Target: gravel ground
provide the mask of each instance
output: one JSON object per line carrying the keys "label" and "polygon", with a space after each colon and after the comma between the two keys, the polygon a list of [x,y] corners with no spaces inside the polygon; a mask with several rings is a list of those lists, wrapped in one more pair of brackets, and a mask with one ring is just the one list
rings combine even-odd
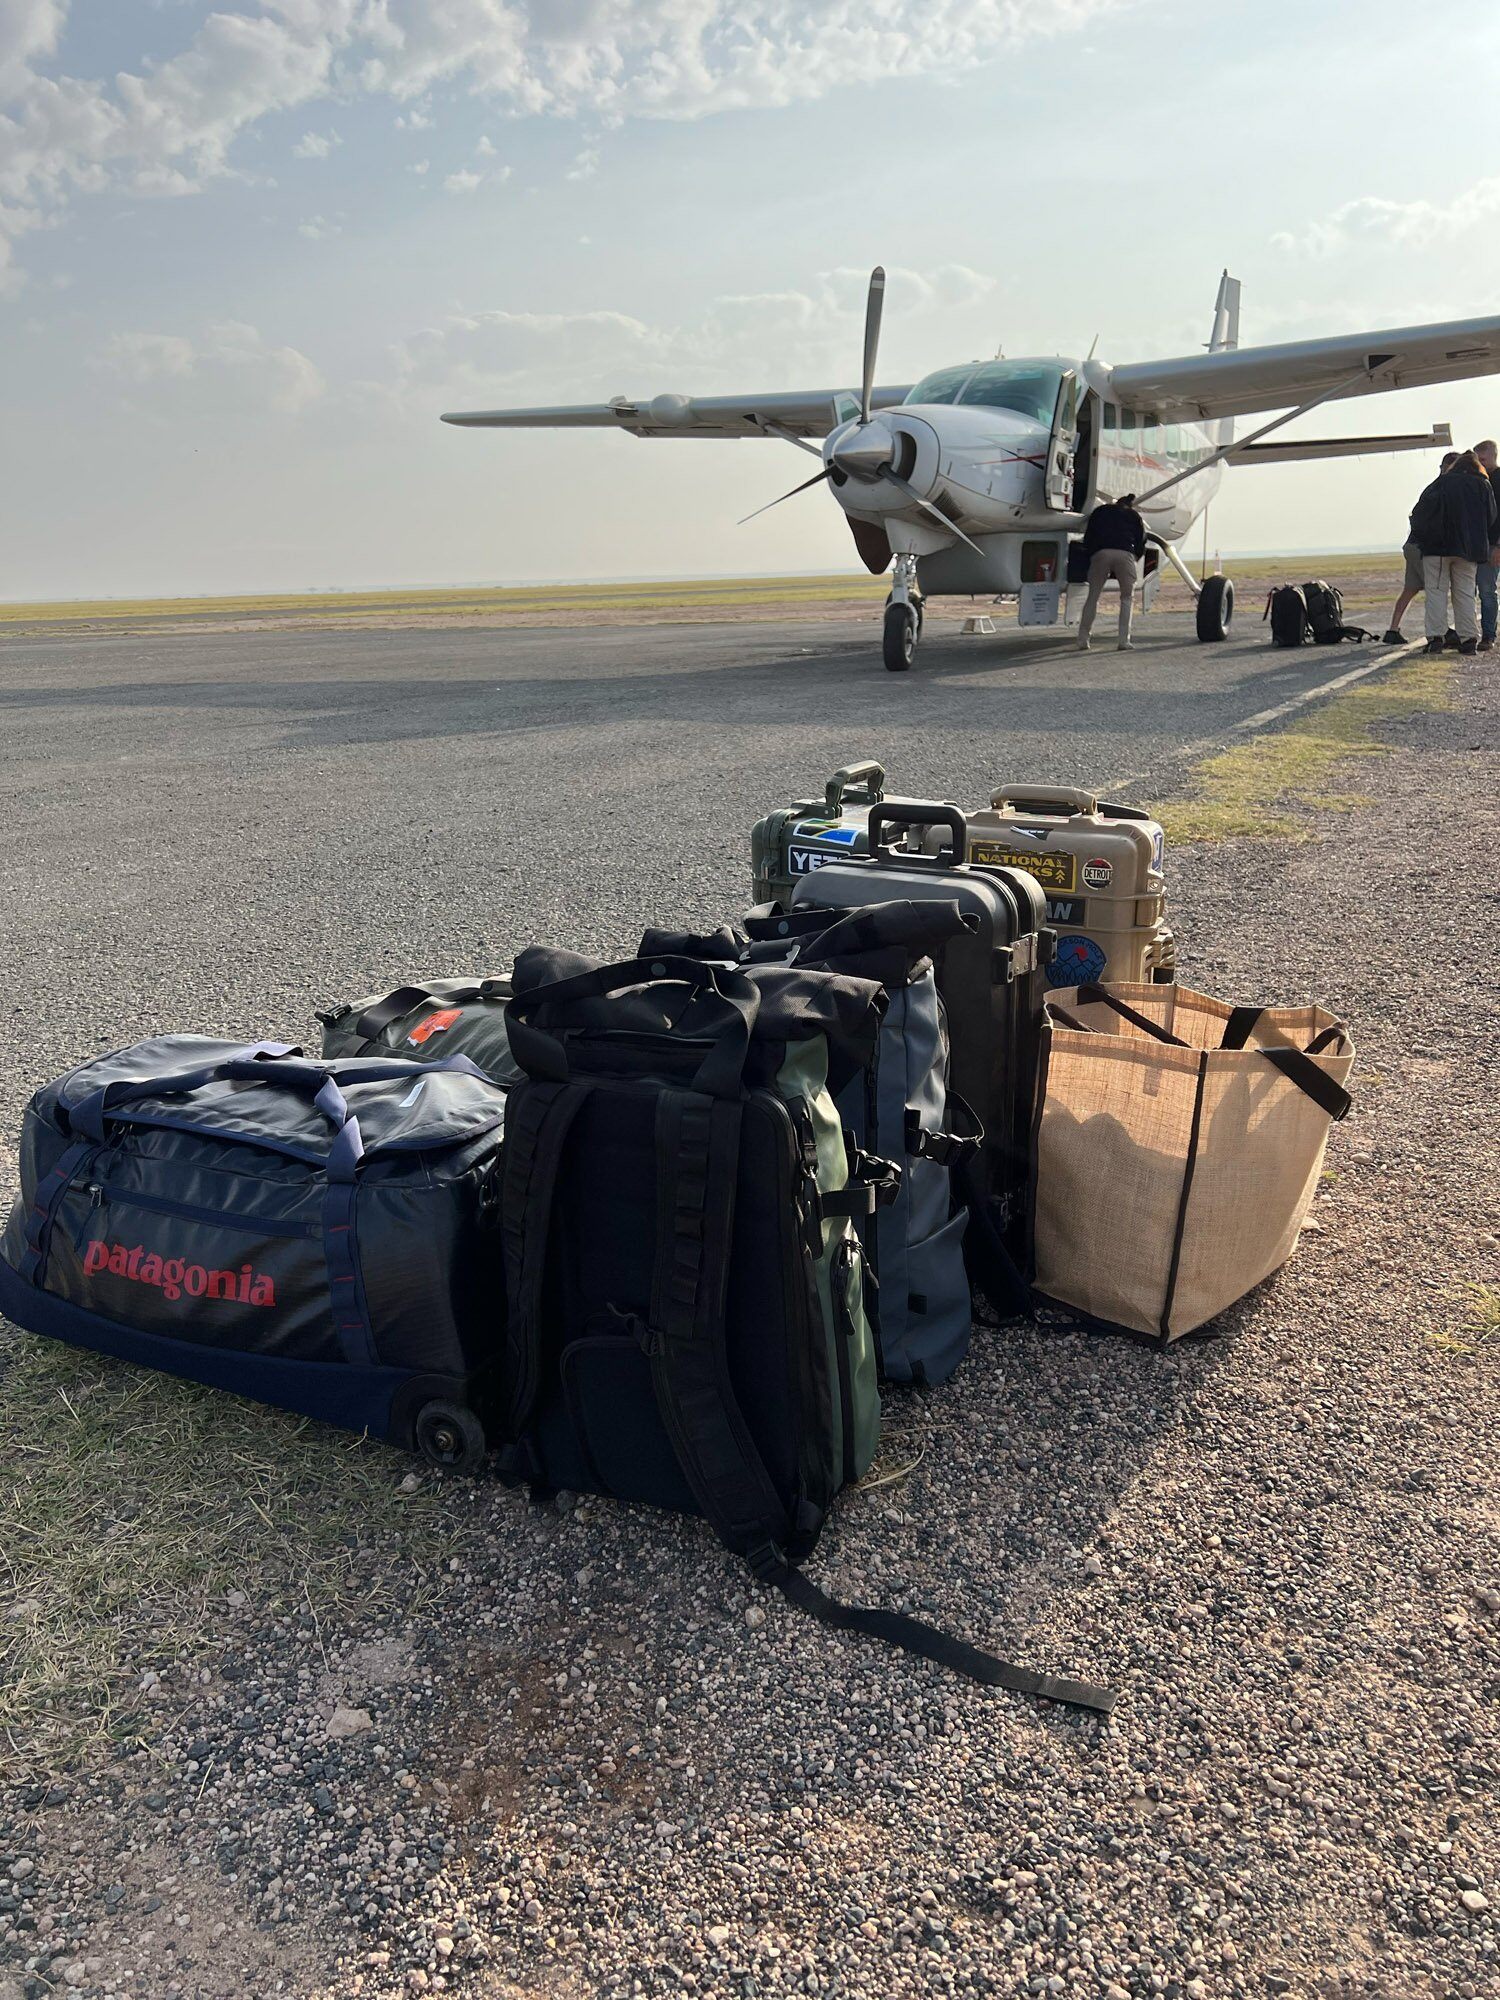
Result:
{"label": "gravel ground", "polygon": [[[1500,1503],[1492,1412],[1500,1355],[1462,1287],[1500,1279],[1494,1188],[1497,1007],[1492,973],[1500,691],[1481,665],[1450,712],[1400,724],[1372,806],[1317,822],[1307,843],[1233,843],[1174,856],[1171,894],[1187,977],[1239,999],[1324,999],[1356,1024],[1356,1114],[1336,1133],[1314,1225],[1293,1265],[1201,1339],[1167,1351],[1014,1325],[983,1330],[953,1386],[888,1398],[892,1461],[921,1458],[905,1481],[840,1505],[812,1571],[835,1591],[919,1609],[1010,1656],[1119,1687],[1110,1723],[1041,1708],[822,1630],[756,1590],[698,1525],[591,1501],[542,1511],[488,1483],[449,1482],[459,1548],[415,1615],[329,1621],[227,1602],[202,1647],[145,1679],[136,1727],[114,1747],[10,1786],[0,1809],[0,1994],[382,1996],[441,1990],[484,1996],[1057,1994],[1481,2000],[1500,1985]],[[28,1079],[155,1024],[164,996],[238,1027],[246,991],[283,1025],[320,949],[354,976],[349,904],[307,897],[293,952],[272,949],[281,828],[255,833],[236,775],[274,732],[260,715],[229,723],[222,841],[243,841],[218,964],[204,976],[198,905],[180,969],[141,844],[146,816],[182,793],[170,734],[151,752],[126,701],[104,719],[129,780],[100,799],[97,770],[59,758],[26,806],[23,862],[87,795],[119,836],[109,861],[74,849],[39,891],[22,883],[12,960],[26,978],[4,1107],[12,1125]],[[392,880],[367,964],[395,967],[403,933],[470,955],[489,921],[440,916],[452,799],[414,804],[409,852],[383,823],[368,848]],[[652,768],[633,740],[579,840],[641,841],[624,805]],[[684,915],[734,898],[742,849],[674,872]],[[589,895],[552,878],[535,914],[620,944]],[[332,809],[314,804],[295,832],[315,884]],[[392,737],[371,709],[368,753],[391,784]],[[301,763],[338,793],[339,759],[310,744]],[[74,969],[114,948],[107,993]],[[228,860],[205,835],[206,895]],[[495,871],[513,897],[515,854],[499,848]],[[119,964],[136,909],[147,943]],[[538,864],[564,874],[553,828]],[[560,753],[534,738],[540,783]],[[429,1479],[391,1455],[391,1479]]]}

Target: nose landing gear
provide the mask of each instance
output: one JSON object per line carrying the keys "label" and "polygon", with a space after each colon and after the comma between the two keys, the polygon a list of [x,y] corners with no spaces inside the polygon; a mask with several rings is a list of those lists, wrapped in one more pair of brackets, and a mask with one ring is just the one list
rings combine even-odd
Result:
{"label": "nose landing gear", "polygon": [[907,671],[912,665],[923,625],[923,606],[921,597],[916,591],[916,558],[910,555],[897,555],[892,574],[892,587],[885,609],[883,631],[883,657],[886,668],[892,672]]}

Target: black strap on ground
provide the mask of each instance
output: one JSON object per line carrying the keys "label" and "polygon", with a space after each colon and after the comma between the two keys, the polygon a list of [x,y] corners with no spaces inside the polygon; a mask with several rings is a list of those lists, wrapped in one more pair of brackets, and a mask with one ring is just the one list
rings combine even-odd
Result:
{"label": "black strap on ground", "polygon": [[1117,1703],[1116,1693],[1086,1681],[1040,1673],[1010,1663],[906,1614],[867,1606],[850,1605],[833,1598],[785,1560],[776,1549],[758,1550],[749,1560],[758,1579],[777,1588],[795,1606],[829,1627],[877,1638],[902,1651],[926,1659],[977,1682],[1109,1716]]}

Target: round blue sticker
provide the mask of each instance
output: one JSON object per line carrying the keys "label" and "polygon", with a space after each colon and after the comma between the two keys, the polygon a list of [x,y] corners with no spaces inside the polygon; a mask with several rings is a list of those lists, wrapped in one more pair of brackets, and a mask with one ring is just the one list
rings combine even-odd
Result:
{"label": "round blue sticker", "polygon": [[1105,970],[1107,955],[1103,948],[1091,938],[1081,935],[1069,935],[1061,939],[1056,954],[1047,968],[1046,976],[1049,986],[1068,988],[1099,980]]}

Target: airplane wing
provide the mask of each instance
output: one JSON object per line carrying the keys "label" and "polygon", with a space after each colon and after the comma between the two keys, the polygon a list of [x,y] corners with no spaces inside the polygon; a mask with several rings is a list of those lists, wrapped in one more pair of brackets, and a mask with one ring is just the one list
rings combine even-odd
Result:
{"label": "airplane wing", "polygon": [[[610,428],[641,437],[733,438],[758,436],[820,438],[860,411],[856,391],[824,389],[804,392],[773,392],[762,395],[695,397],[667,393],[636,401],[620,396],[605,404],[539,407],[444,413],[443,422],[466,427]],[[878,387],[873,392],[873,408],[886,408],[902,402],[909,391],[909,385]]]}
{"label": "airplane wing", "polygon": [[1231,451],[1226,462],[1232,466],[1330,459],[1339,457],[1452,447],[1452,427],[1444,423],[1435,425],[1430,433],[1389,435],[1368,435],[1326,439],[1278,439],[1249,444]]}
{"label": "airplane wing", "polygon": [[1112,396],[1123,405],[1149,412],[1161,420],[1209,420],[1291,408],[1327,395],[1330,400],[1460,380],[1500,372],[1500,318],[1483,318],[1275,345],[1247,347],[1112,368]]}

